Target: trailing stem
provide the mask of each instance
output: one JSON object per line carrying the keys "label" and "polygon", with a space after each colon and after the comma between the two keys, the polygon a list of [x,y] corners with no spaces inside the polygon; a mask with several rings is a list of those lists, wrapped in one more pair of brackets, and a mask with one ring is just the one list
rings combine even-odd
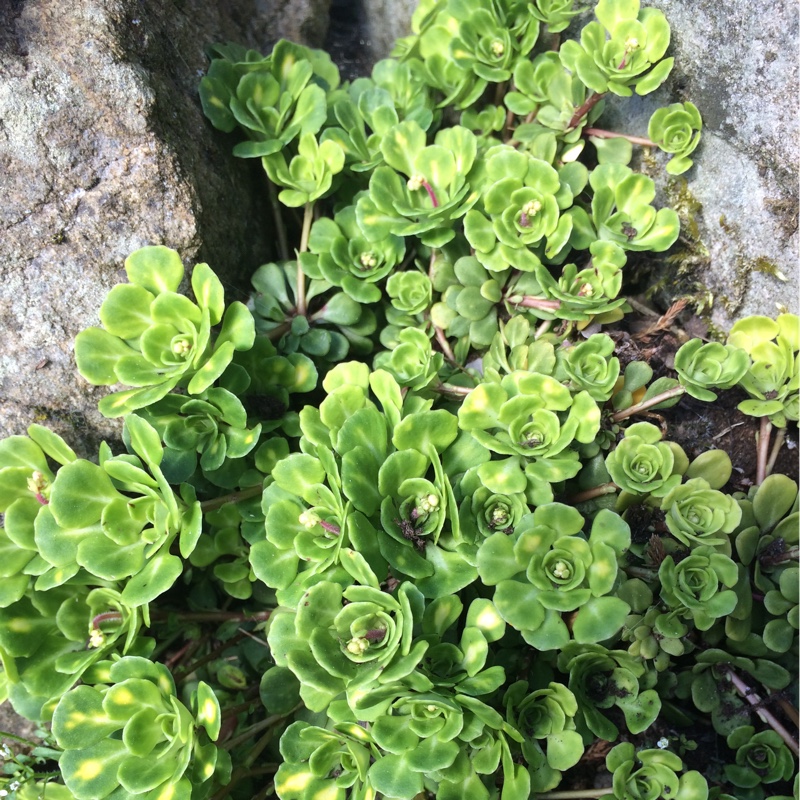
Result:
{"label": "trailing stem", "polygon": [[648,138],[635,136],[597,128],[585,128],[582,132],[584,136],[592,136],[603,139],[621,138],[625,139],[633,144],[650,147],[657,147],[657,144]]}
{"label": "trailing stem", "polygon": [[579,790],[573,790],[557,791],[541,793],[536,794],[537,800],[579,800],[597,798],[613,794],[614,789],[610,787],[602,788]]}
{"label": "trailing stem", "polygon": [[769,457],[767,461],[765,477],[769,476],[773,470],[781,448],[784,442],[786,434],[786,428],[779,428],[777,431]]}
{"label": "trailing stem", "polygon": [[277,194],[277,187],[272,182],[268,180],[269,193],[278,243],[278,250],[280,258],[284,261],[288,261],[290,257],[285,227],[282,216],[281,207]]}
{"label": "trailing stem", "polygon": [[521,307],[548,310],[559,310],[562,302],[558,300],[551,300],[544,298],[529,296],[513,296],[507,300],[510,304]]}
{"label": "trailing stem", "polygon": [[563,501],[567,504],[574,505],[599,497],[616,492],[620,488],[613,482],[608,482],[568,497]]}
{"label": "trailing stem", "polygon": [[756,485],[760,485],[765,479],[768,473],[767,468],[770,439],[772,428],[772,424],[767,416],[761,418],[759,431],[757,435],[757,462]]}
{"label": "trailing stem", "polygon": [[[307,311],[305,277],[299,257],[297,263],[297,284],[296,301],[297,299],[296,311],[299,316],[305,316]],[[313,217],[314,203],[309,201],[305,206],[299,251],[298,256],[307,251]]]}
{"label": "trailing stem", "polygon": [[[432,326],[433,325],[435,337],[446,359],[455,366],[459,366],[456,360],[443,329],[437,326],[431,321]],[[436,258],[438,252],[437,248],[433,248],[429,259],[428,276],[429,280],[433,283],[433,275]]]}
{"label": "trailing stem", "polygon": [[443,383],[439,383],[437,386],[433,387],[435,391],[442,393],[463,396],[469,395],[473,390],[472,388]]}
{"label": "trailing stem", "polygon": [[797,741],[773,715],[770,711],[761,706],[762,701],[758,694],[749,686],[728,666],[726,669],[733,685],[739,694],[750,703],[761,720],[768,724],[784,741],[792,752],[797,756],[800,752]]}
{"label": "trailing stem", "polygon": [[571,130],[578,126],[581,120],[605,95],[605,93],[592,93],[583,104],[576,109],[566,128],[567,131]]}
{"label": "trailing stem", "polygon": [[256,485],[216,498],[201,502],[200,506],[203,513],[216,509],[228,503],[235,503],[258,496],[264,491],[262,485]]}
{"label": "trailing stem", "polygon": [[672,398],[682,396],[685,392],[684,386],[676,386],[647,400],[614,413],[611,417],[612,422],[618,422],[636,414],[646,411],[655,406]]}

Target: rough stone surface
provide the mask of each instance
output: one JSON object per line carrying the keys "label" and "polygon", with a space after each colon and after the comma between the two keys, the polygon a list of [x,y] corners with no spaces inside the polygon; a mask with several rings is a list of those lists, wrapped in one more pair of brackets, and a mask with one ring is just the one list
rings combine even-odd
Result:
{"label": "rough stone surface", "polygon": [[[685,218],[683,239],[671,252],[670,270],[680,278],[667,281],[666,294],[713,295],[712,321],[725,330],[739,317],[759,313],[772,316],[782,309],[798,312],[798,166],[800,162],[799,119],[793,105],[798,92],[798,4],[792,0],[776,0],[768,8],[740,0],[647,0],[642,4],[663,10],[673,30],[670,54],[675,56],[676,66],[668,82],[657,93],[609,105],[602,121],[607,128],[645,136],[650,115],[657,107],[684,100],[695,102],[704,118],[704,131],[693,169],[677,180],[668,181],[662,168],[668,157],[660,152],[649,168],[659,184],[661,201],[676,206]],[[371,0],[363,5],[363,35],[375,60],[387,55],[394,37],[407,34],[415,0]],[[568,33],[576,35],[592,13],[576,19]],[[776,277],[776,270],[788,279],[783,281]]]}
{"label": "rough stone surface", "polygon": [[14,0],[0,4],[0,185],[3,191],[0,226],[0,436],[23,432],[32,421],[44,422],[63,435],[83,453],[96,452],[97,437],[118,437],[119,423],[104,421],[94,409],[102,390],[92,389],[75,373],[71,343],[81,329],[97,322],[97,311],[110,286],[124,279],[123,260],[134,248],[160,243],[178,249],[187,265],[207,260],[235,293],[272,250],[264,183],[257,164],[234,159],[229,153],[234,139],[214,131],[204,119],[197,95],[197,84],[208,63],[203,49],[213,42],[233,40],[266,52],[281,35],[319,46],[326,33],[328,0],[232,0],[226,4],[188,0],[78,0]]}

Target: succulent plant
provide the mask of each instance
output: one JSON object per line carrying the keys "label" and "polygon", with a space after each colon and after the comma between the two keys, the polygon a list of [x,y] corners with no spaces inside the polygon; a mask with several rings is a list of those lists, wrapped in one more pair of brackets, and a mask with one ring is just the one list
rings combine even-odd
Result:
{"label": "succulent plant", "polygon": [[[125,268],[130,283],[117,285],[108,295],[100,310],[101,328],[89,327],[77,335],[75,343],[76,360],[80,373],[93,385],[126,384],[137,388],[111,394],[99,401],[100,410],[107,416],[115,417],[155,402],[177,387],[184,388],[189,395],[201,394],[219,378],[237,351],[248,350],[253,344],[255,331],[252,316],[245,306],[237,301],[225,308],[223,286],[206,264],[197,265],[192,274],[192,288],[198,302],[194,303],[176,292],[185,273],[178,253],[163,246],[141,248],[126,259]],[[212,342],[211,328],[221,322],[223,327]]]}
{"label": "succulent plant", "polygon": [[704,343],[700,340],[696,339],[687,342],[680,347],[675,356],[675,368],[678,373],[680,383],[692,397],[709,402],[715,400],[716,396],[711,389],[729,389],[737,384],[747,371],[749,364],[747,353],[742,349],[729,345],[723,345],[717,342]]}
{"label": "succulent plant", "polygon": [[697,147],[701,139],[702,120],[699,112],[695,105],[690,102],[674,103],[665,108],[657,109],[650,118],[648,125],[648,136],[664,151],[673,155],[665,168],[670,175],[680,175],[692,166],[692,161],[688,157]]}

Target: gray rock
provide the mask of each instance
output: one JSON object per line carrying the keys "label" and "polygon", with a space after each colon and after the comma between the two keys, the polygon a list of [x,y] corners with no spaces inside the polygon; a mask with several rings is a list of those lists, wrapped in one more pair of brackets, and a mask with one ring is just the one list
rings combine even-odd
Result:
{"label": "gray rock", "polygon": [[[687,99],[699,107],[704,119],[703,140],[697,152],[693,169],[676,180],[669,180],[662,168],[669,157],[659,152],[646,168],[657,181],[662,201],[676,207],[684,219],[682,242],[671,251],[668,268],[659,261],[655,281],[664,283],[664,298],[688,293],[704,303],[713,295],[712,322],[726,330],[736,319],[749,314],[775,315],[781,309],[798,312],[798,208],[799,120],[793,105],[798,89],[798,4],[792,0],[776,0],[768,8],[741,0],[648,0],[642,4],[663,10],[671,26],[675,68],[666,85],[650,96],[610,103],[601,121],[604,127],[636,135],[646,135],[648,119],[656,108]],[[376,60],[387,55],[394,37],[409,33],[414,0],[372,0],[364,4],[364,33]],[[575,36],[592,16],[590,12],[572,24],[569,33]]]}
{"label": "gray rock", "polygon": [[258,164],[235,159],[229,154],[234,138],[216,133],[204,119],[197,95],[198,82],[208,63],[203,49],[214,42],[233,40],[266,52],[281,35],[319,46],[326,33],[328,0],[236,0],[223,4],[189,0],[83,0],[66,4],[57,0],[18,0],[0,5],[0,171],[3,199],[0,216],[0,436],[23,432],[32,421],[47,423],[85,454],[96,452],[97,438],[118,436],[119,422],[103,420],[94,407],[103,390],[92,388],[76,374],[71,343],[81,329],[98,322],[97,311],[110,286],[124,279],[123,258],[145,244],[163,244],[179,250],[187,266],[206,260],[225,279],[233,296],[245,286],[252,271],[270,255],[272,240],[263,179]]}

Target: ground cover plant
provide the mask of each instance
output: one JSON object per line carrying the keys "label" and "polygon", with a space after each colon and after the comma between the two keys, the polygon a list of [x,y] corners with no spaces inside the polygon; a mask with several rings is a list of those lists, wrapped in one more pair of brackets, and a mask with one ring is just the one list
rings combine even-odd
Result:
{"label": "ground cover plant", "polygon": [[[256,270],[247,301],[229,301],[212,267],[198,263],[187,276],[178,253],[160,245],[137,250],[125,262],[128,281],[115,287],[75,345],[77,369],[93,385],[116,387],[99,402],[103,414],[121,421],[121,442],[86,460],[41,424],[0,442],[1,691],[18,713],[41,724],[43,741],[27,753],[12,736],[5,746],[3,797],[92,800],[246,799],[319,800],[514,800],[611,796],[624,800],[781,800],[797,794],[798,484],[775,469],[788,431],[798,420],[800,320],[793,314],[742,319],[722,342],[687,338],[655,362],[642,342],[667,335],[682,303],[634,337],[624,283],[638,254],[667,251],[680,236],[679,214],[656,205],[654,181],[631,167],[634,146],[649,148],[672,175],[689,170],[703,123],[692,103],[675,103],[653,114],[647,140],[599,128],[606,97],[652,93],[670,74],[669,26],[662,13],[631,0],[601,0],[576,40],[564,37],[575,12],[571,0],[423,0],[414,17],[414,32],[366,77],[343,83],[328,55],[282,40],[267,57],[231,44],[217,45],[199,93],[211,125],[239,136],[233,152],[262,163],[274,211],[278,258]],[[720,403],[725,396],[757,422],[752,481],[741,478],[724,448],[688,454],[669,430],[684,408]],[[605,789],[593,786],[604,767],[611,776]]]}

